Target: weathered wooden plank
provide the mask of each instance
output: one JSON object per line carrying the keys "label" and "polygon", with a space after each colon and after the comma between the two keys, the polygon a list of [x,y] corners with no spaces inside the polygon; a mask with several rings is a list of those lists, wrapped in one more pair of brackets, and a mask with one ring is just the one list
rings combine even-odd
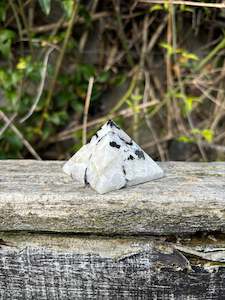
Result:
{"label": "weathered wooden plank", "polygon": [[171,162],[161,164],[167,176],[159,180],[120,190],[103,195],[99,195],[88,187],[84,188],[74,182],[61,171],[62,162],[41,162],[25,160],[21,161],[11,161],[0,161],[0,231],[6,231],[15,230],[89,233],[110,234],[156,234],[161,235],[183,233],[192,233],[200,231],[225,231],[225,163],[193,163]]}
{"label": "weathered wooden plank", "polygon": [[208,261],[202,260],[197,260],[192,257],[186,257],[175,248],[175,244],[166,242],[161,238],[146,237],[140,238],[108,238],[88,236],[84,237],[78,237],[70,235],[30,234],[6,234],[0,234],[1,241],[0,256],[0,299],[14,300],[35,299],[41,300],[48,299],[55,300],[76,299],[156,299],[160,300],[183,299],[224,299],[225,289],[225,273],[223,264],[212,264]]}

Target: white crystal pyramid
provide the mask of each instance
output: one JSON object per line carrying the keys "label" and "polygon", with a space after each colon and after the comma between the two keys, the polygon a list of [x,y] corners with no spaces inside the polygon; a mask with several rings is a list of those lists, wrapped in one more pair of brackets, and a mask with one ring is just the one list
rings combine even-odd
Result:
{"label": "white crystal pyramid", "polygon": [[82,147],[79,151],[75,153],[63,167],[63,171],[84,185],[88,184],[99,193],[102,194],[128,186],[135,185],[163,177],[163,171],[138,145],[121,129],[112,121],[110,119],[92,138],[90,142]]}

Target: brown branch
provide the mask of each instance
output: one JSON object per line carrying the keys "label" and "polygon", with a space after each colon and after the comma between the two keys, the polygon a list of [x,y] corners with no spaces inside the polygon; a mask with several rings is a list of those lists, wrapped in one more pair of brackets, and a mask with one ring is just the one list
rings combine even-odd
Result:
{"label": "brown branch", "polygon": [[[134,111],[130,108],[129,108],[121,110],[117,113],[112,113],[102,117],[95,119],[91,121],[87,122],[86,126],[87,128],[95,126],[103,123],[107,121],[108,119],[113,118],[120,116],[122,116],[126,118],[133,116]],[[75,132],[82,129],[83,127],[83,125],[78,125],[74,127],[66,130],[62,132],[55,138],[50,139],[50,143],[52,143],[69,139],[73,137]],[[138,105],[138,108],[141,109],[153,106],[160,103],[159,102],[158,100],[153,100],[153,101],[143,104]]]}
{"label": "brown branch", "polygon": [[3,120],[5,123],[9,124],[9,125],[13,132],[17,135],[24,145],[28,150],[37,160],[41,160],[41,158],[38,154],[34,149],[30,143],[24,138],[23,134],[19,131],[15,125],[11,123],[11,121],[5,114],[5,113],[0,110],[0,116]]}
{"label": "brown branch", "polygon": [[[217,3],[199,2],[191,1],[175,0],[171,0],[171,2],[171,4],[180,5],[195,6],[211,8],[218,8],[222,9],[225,8],[225,3]],[[170,1],[170,0],[139,0],[140,3],[153,4],[168,4]]]}
{"label": "brown branch", "polygon": [[90,77],[88,87],[85,103],[83,119],[83,126],[82,141],[83,145],[85,145],[87,141],[87,122],[88,114],[90,103],[90,102],[92,91],[94,81],[94,77]]}
{"label": "brown branch", "polygon": [[[33,26],[30,30],[34,33],[44,33],[52,30],[56,27],[58,26],[58,22],[54,22],[56,23],[53,23],[45,25],[34,27]],[[102,18],[110,16],[110,13],[108,12],[100,12],[93,15],[92,15],[91,19],[92,21],[96,21]],[[69,23],[67,20],[66,22],[62,22],[60,25],[61,28],[67,28],[69,24]],[[76,21],[79,24],[85,23],[85,21],[82,17],[78,17]]]}
{"label": "brown branch", "polygon": [[[144,113],[145,121],[147,125],[150,130],[155,143],[161,159],[163,162],[165,159],[165,157],[164,152],[159,142],[158,141],[157,135],[152,125],[151,119],[149,117],[148,119],[147,109],[145,105],[143,108]],[[145,86],[143,100],[143,104],[147,104],[148,102],[148,98],[150,86],[150,80],[149,73],[145,72]]]}
{"label": "brown branch", "polygon": [[[4,122],[5,120],[5,125],[1,128],[0,133],[0,138],[7,129],[16,117],[17,115],[17,113],[14,113],[10,119],[8,119],[7,123],[5,119]],[[1,117],[1,113],[0,111],[0,115]]]}
{"label": "brown branch", "polygon": [[26,121],[33,113],[35,111],[36,107],[37,106],[42,94],[44,87],[47,71],[48,60],[51,53],[51,52],[56,48],[52,47],[48,49],[45,55],[44,61],[43,63],[43,67],[41,73],[41,79],[40,84],[38,88],[38,92],[34,102],[27,114],[20,120],[20,123],[22,123]]}
{"label": "brown branch", "polygon": [[46,100],[44,110],[43,108],[42,118],[40,124],[40,128],[42,128],[44,123],[45,117],[52,99],[55,87],[56,82],[60,71],[63,60],[69,39],[72,32],[72,30],[76,15],[77,15],[77,9],[78,5],[76,1],[75,0],[73,10],[66,33],[65,38],[63,42],[63,45],[56,63],[56,66],[52,81],[51,82],[49,89],[49,92]]}

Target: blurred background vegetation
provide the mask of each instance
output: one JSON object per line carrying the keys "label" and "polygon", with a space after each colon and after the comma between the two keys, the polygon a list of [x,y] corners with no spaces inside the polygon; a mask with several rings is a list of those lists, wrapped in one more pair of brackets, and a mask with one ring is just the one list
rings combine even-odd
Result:
{"label": "blurred background vegetation", "polygon": [[[0,0],[0,159],[12,158],[67,159],[73,153],[89,138],[107,119],[112,118],[128,132],[154,159],[164,160],[208,161],[213,160],[225,160],[225,5],[220,1],[180,1],[148,0],[144,1],[94,0],[90,1],[58,0]],[[87,95],[89,85],[90,106]],[[92,87],[92,77],[95,81]]]}

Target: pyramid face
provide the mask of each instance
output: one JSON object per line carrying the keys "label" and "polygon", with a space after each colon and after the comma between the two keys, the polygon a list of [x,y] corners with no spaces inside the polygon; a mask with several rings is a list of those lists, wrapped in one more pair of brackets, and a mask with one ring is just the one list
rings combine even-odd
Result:
{"label": "pyramid face", "polygon": [[88,184],[99,193],[102,194],[128,186],[134,185],[163,177],[163,171],[138,145],[121,129],[112,121],[110,119],[92,138],[90,142],[82,147],[63,167],[64,172],[84,185]]}

